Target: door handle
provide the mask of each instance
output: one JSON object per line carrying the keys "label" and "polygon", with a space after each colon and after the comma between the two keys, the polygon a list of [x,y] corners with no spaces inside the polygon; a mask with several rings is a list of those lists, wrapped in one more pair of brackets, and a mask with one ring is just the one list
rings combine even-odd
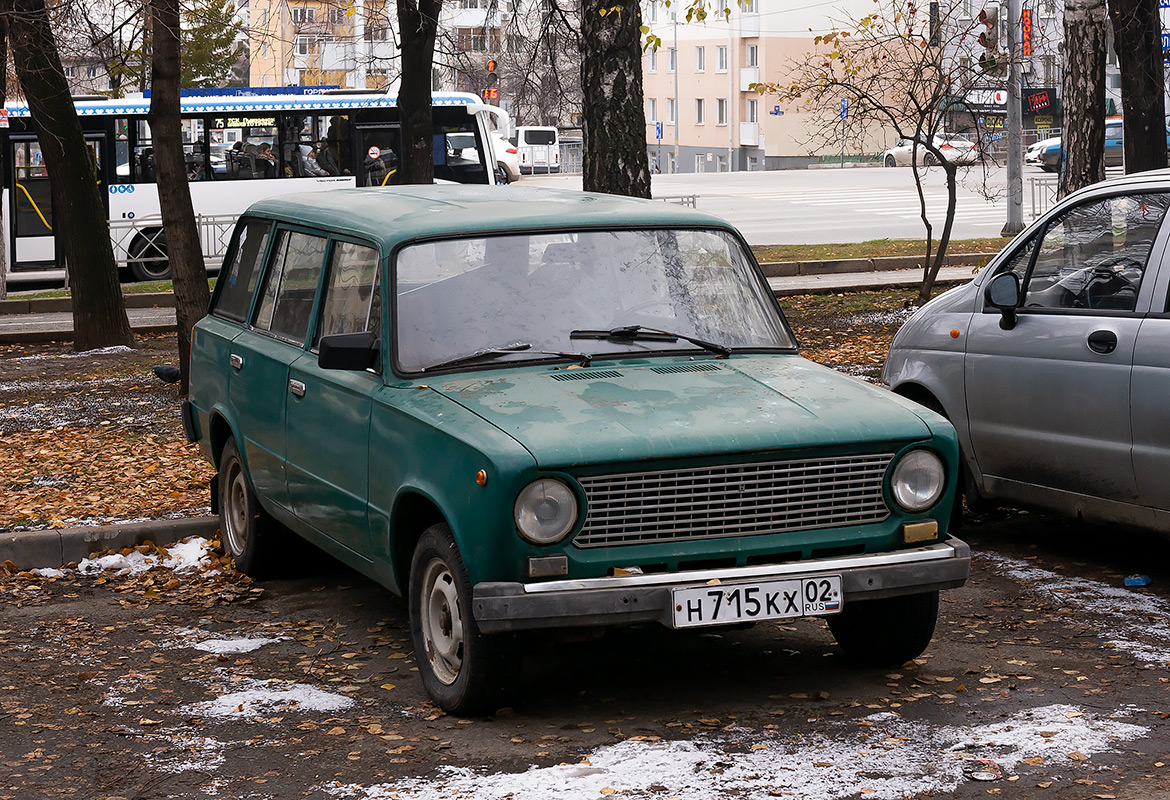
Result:
{"label": "door handle", "polygon": [[288,386],[291,393],[298,397],[304,397],[306,390],[306,386],[303,382],[296,380],[290,380]]}
{"label": "door handle", "polygon": [[242,356],[232,353],[229,357],[230,367],[237,371],[241,370],[244,363]]}
{"label": "door handle", "polygon": [[1099,330],[1090,333],[1087,339],[1087,345],[1093,351],[1100,354],[1107,354],[1111,353],[1116,349],[1118,341],[1116,333],[1109,330]]}

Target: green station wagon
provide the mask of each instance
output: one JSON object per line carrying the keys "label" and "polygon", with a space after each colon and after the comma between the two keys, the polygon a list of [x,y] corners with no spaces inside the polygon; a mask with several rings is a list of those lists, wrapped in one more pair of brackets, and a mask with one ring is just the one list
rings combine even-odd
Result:
{"label": "green station wagon", "polygon": [[805,360],[746,243],[730,224],[697,211],[661,203],[577,192],[461,186],[416,186],[284,196],[254,204],[238,223],[206,318],[195,327],[185,426],[218,470],[212,489],[226,547],[244,572],[263,573],[291,530],[407,599],[421,680],[439,706],[456,714],[490,710],[519,653],[515,631],[648,622],[683,629],[823,614],[844,652],[864,663],[897,664],[921,654],[933,636],[940,589],[961,586],[969,575],[969,548],[948,533],[955,499],[958,451],[953,427],[929,409]]}

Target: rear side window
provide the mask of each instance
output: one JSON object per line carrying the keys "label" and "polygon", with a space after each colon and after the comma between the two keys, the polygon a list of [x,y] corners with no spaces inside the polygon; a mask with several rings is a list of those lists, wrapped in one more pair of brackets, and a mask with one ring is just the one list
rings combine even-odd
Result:
{"label": "rear side window", "polygon": [[323,304],[321,321],[316,338],[327,335],[371,331],[379,334],[381,318],[379,284],[378,251],[368,246],[346,242],[336,242],[332,253]]}
{"label": "rear side window", "polygon": [[267,272],[255,326],[259,329],[269,331],[279,338],[299,344],[304,343],[312,313],[313,304],[322,269],[326,238],[293,231],[281,230],[278,235],[273,251],[271,267]]}
{"label": "rear side window", "polygon": [[271,226],[270,221],[247,219],[239,223],[236,244],[231,262],[226,271],[219,276],[221,287],[212,313],[217,316],[241,322],[246,320],[259,273],[259,267],[267,247]]}

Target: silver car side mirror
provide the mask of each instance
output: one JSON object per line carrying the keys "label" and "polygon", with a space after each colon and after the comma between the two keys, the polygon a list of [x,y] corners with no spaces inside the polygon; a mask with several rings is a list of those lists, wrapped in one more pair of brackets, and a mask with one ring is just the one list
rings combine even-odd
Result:
{"label": "silver car side mirror", "polygon": [[1017,310],[1021,302],[1021,289],[1018,275],[1012,272],[1004,272],[992,279],[987,288],[985,296],[986,302],[991,306],[1001,311],[1002,317],[1000,323],[1000,327],[1005,330],[1010,330],[1015,327],[1017,320]]}

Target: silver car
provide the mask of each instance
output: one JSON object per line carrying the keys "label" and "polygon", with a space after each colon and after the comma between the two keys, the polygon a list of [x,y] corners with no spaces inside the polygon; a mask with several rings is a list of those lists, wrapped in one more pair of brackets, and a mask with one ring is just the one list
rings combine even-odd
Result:
{"label": "silver car", "polygon": [[957,429],[966,472],[962,479],[969,506],[977,509],[980,500],[1034,507],[1100,522],[1119,523],[1170,532],[1170,328],[1170,261],[1165,257],[1170,228],[1163,224],[1170,201],[1170,171],[1157,171],[1107,181],[1072,194],[1018,236],[971,281],[934,299],[912,316],[893,340],[882,379],[893,391],[945,414]]}

